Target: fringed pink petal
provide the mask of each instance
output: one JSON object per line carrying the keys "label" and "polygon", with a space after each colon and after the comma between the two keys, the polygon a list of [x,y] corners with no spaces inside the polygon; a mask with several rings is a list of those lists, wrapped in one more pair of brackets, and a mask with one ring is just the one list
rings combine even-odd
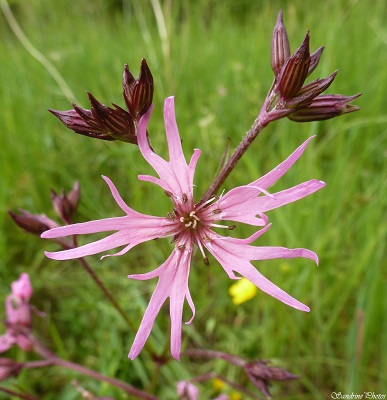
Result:
{"label": "fringed pink petal", "polygon": [[170,294],[170,308],[171,330],[171,353],[172,357],[178,360],[180,359],[180,355],[182,335],[182,318],[184,301],[186,297],[188,289],[188,279],[190,268],[191,256],[187,257],[180,257]]}
{"label": "fringed pink petal", "polygon": [[125,254],[130,250],[141,242],[133,242],[120,251],[116,253],[112,254],[108,254],[104,255],[99,259],[103,260],[105,258],[110,257],[114,257],[121,256]]}
{"label": "fringed pink petal", "polygon": [[318,259],[315,253],[306,249],[289,249],[281,247],[256,247],[245,244],[258,234],[262,234],[268,227],[265,228],[251,236],[244,244],[238,239],[228,238],[211,240],[206,246],[222,266],[226,273],[230,276],[230,271],[234,271],[245,277],[262,290],[286,304],[303,311],[309,311],[309,308],[283,291],[258,272],[254,266],[249,262],[252,260],[263,260],[279,258],[295,258],[302,257],[312,259],[317,263]]}
{"label": "fringed pink petal", "polygon": [[150,116],[150,110],[154,107],[152,106],[141,118],[138,124],[138,130],[137,135],[138,141],[138,145],[143,156],[147,161],[153,168],[157,173],[163,182],[163,186],[167,185],[169,186],[168,191],[174,188],[169,184],[174,182],[174,178],[175,179],[168,162],[158,155],[150,148],[148,140],[146,133],[146,130]]}
{"label": "fringed pink petal", "polygon": [[186,295],[187,301],[192,312],[192,316],[189,321],[188,321],[184,324],[188,325],[191,324],[195,317],[196,312],[194,303],[193,302],[188,285],[187,286],[187,290]]}
{"label": "fringed pink petal", "polygon": [[265,260],[281,258],[307,258],[313,260],[318,264],[318,257],[313,251],[302,248],[291,249],[283,247],[269,246],[250,246],[249,243],[250,243],[267,231],[270,226],[269,225],[255,233],[248,238],[244,239],[240,239],[228,237],[222,237],[218,240],[216,239],[211,241],[212,245],[212,251],[218,254],[222,257],[232,256],[238,258],[244,259],[249,261],[254,260]]}
{"label": "fringed pink petal", "polygon": [[41,237],[47,239],[51,239],[73,235],[96,233],[103,232],[120,230],[124,229],[128,229],[131,219],[126,216],[121,217],[117,217],[91,221],[58,227],[46,231],[41,234]]}
{"label": "fringed pink petal", "polygon": [[78,258],[95,254],[128,244],[130,239],[125,231],[120,231],[100,240],[91,243],[72,249],[55,252],[45,252],[45,255],[49,258],[56,260],[65,260]]}
{"label": "fringed pink petal", "polygon": [[317,191],[327,185],[323,182],[318,180],[310,180],[288,189],[273,194],[273,197],[263,196],[258,197],[256,204],[257,208],[262,211],[265,212],[299,200]]}
{"label": "fringed pink petal", "polygon": [[[194,149],[194,152],[190,159],[189,166],[193,174],[195,172],[197,163],[199,158],[200,158],[201,152],[201,150],[199,149]],[[193,176],[192,174],[191,180],[193,180]]]}
{"label": "fringed pink petal", "polygon": [[249,184],[249,186],[260,186],[263,188],[267,188],[271,186],[281,178],[300,157],[302,155],[308,144],[315,136],[309,138],[300,146],[284,161],[271,171],[262,177],[255,181]]}
{"label": "fringed pink petal", "polygon": [[256,247],[250,246],[249,250],[245,250],[245,254],[249,256],[251,260],[264,260],[280,258],[307,258],[313,260],[318,266],[318,256],[313,251],[306,249],[302,248],[288,249],[290,248],[270,246],[266,247]]}
{"label": "fringed pink petal", "polygon": [[138,175],[138,179],[142,181],[150,182],[160,187],[165,191],[173,192],[171,187],[168,183],[161,179],[148,175]]}
{"label": "fringed pink petal", "polygon": [[163,264],[165,268],[163,274],[160,276],[154,292],[151,298],[140,325],[139,329],[135,337],[133,344],[129,353],[129,358],[133,360],[139,354],[148,338],[152,329],[156,317],[165,301],[170,294],[171,287],[177,270],[174,266],[175,262],[174,257],[175,253],[172,253],[168,260]]}
{"label": "fringed pink petal", "polygon": [[297,300],[291,296],[274,284],[260,273],[257,270],[253,265],[246,261],[241,261],[238,265],[234,265],[233,269],[237,272],[246,278],[260,289],[271,296],[284,303],[294,308],[302,311],[309,312],[310,308],[304,304]]}
{"label": "fringed pink petal", "polygon": [[176,256],[176,252],[174,251],[173,251],[168,258],[162,265],[155,269],[146,273],[138,274],[133,274],[126,276],[130,279],[141,280],[147,280],[152,279],[156,277],[160,277],[162,274],[167,273],[166,269],[167,270],[169,266],[173,261]]}
{"label": "fringed pink petal", "polygon": [[[272,224],[270,223],[263,228],[257,231],[253,234],[247,238],[243,239],[237,238],[227,237],[223,237],[219,235],[226,243],[227,244],[221,244],[223,248],[224,247],[228,245],[228,243],[230,243],[238,245],[247,245],[251,243],[266,232],[270,228]],[[253,247],[251,246],[250,246],[248,247]],[[254,247],[252,248],[257,248],[255,247]]]}
{"label": "fringed pink petal", "polygon": [[[216,203],[222,211],[221,216],[222,220],[227,220],[245,223],[254,226],[263,226],[267,223],[267,219],[262,217],[262,211],[257,205],[258,197],[261,192],[256,187],[243,186],[232,189],[219,199],[220,200]],[[263,198],[268,196],[262,196]]]}
{"label": "fringed pink petal", "polygon": [[182,148],[180,135],[179,134],[178,127],[176,122],[174,102],[174,97],[172,96],[165,99],[164,104],[164,120],[165,126],[168,145],[169,155],[170,162],[174,164],[175,166],[179,166],[184,169],[187,165]]}
{"label": "fringed pink petal", "polygon": [[128,206],[122,198],[119,193],[116,187],[111,180],[107,177],[102,175],[102,177],[108,185],[114,199],[119,206],[126,214],[130,215],[135,214],[139,214]]}

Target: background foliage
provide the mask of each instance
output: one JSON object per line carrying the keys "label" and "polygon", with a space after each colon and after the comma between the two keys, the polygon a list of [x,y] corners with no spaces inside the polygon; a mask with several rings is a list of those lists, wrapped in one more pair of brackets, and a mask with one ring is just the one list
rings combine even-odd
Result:
{"label": "background foliage", "polygon": [[[307,29],[311,29],[311,50],[325,44],[325,52],[313,78],[326,76],[339,67],[340,72],[328,92],[350,95],[361,91],[364,95],[356,101],[362,111],[321,123],[299,124],[286,120],[272,124],[263,132],[225,184],[225,190],[251,181],[275,166],[311,134],[318,134],[304,155],[275,188],[281,189],[315,177],[327,181],[327,187],[306,199],[269,214],[274,225],[258,244],[311,248],[321,256],[318,269],[308,260],[270,261],[257,264],[262,272],[285,290],[311,307],[310,315],[291,309],[261,292],[251,301],[235,307],[227,293],[231,282],[214,259],[206,268],[198,256],[189,281],[198,313],[193,324],[183,329],[185,348],[209,348],[248,357],[269,359],[301,376],[300,381],[272,387],[273,398],[326,400],[332,391],[347,393],[369,391],[386,394],[387,346],[387,309],[385,261],[386,227],[387,52],[386,1],[341,0],[307,3],[301,0],[183,1],[98,0],[73,2],[62,0],[11,1],[11,8],[31,43],[56,67],[75,96],[68,100],[47,69],[27,52],[0,14],[0,104],[1,166],[0,217],[0,290],[2,299],[9,293],[9,285],[23,270],[29,273],[35,289],[33,303],[48,316],[35,324],[38,331],[60,355],[145,388],[152,387],[161,399],[175,399],[175,381],[214,370],[236,380],[240,371],[220,362],[174,361],[163,367],[155,377],[149,373],[150,361],[144,353],[132,363],[126,356],[134,337],[77,264],[51,261],[44,257],[43,249],[56,249],[56,245],[22,233],[11,221],[6,210],[22,208],[54,217],[50,202],[50,188],[69,190],[75,180],[81,181],[82,199],[77,221],[120,215],[100,174],[111,177],[129,204],[140,212],[162,215],[171,210],[167,199],[150,184],[137,182],[137,174],[150,172],[135,146],[96,141],[71,133],[45,109],[70,109],[69,100],[89,109],[85,90],[91,91],[101,102],[123,104],[120,82],[125,61],[137,75],[141,58],[146,57],[155,78],[155,108],[149,130],[154,148],[163,155],[166,149],[161,107],[165,96],[176,95],[176,113],[187,157],[195,146],[203,150],[196,179],[197,193],[205,190],[215,172],[229,137],[234,148],[255,119],[273,78],[270,66],[270,39],[278,11],[282,7],[293,51],[299,45]],[[155,284],[126,280],[128,273],[150,270],[162,263],[171,248],[167,240],[146,244],[115,260],[90,257],[90,262],[133,320],[138,325]],[[121,393],[104,384],[57,369],[24,372],[16,381],[20,387],[45,399],[71,400],[80,397],[69,382],[76,377],[82,385],[100,395],[123,397]],[[153,344],[162,348],[168,345],[169,317],[165,307],[151,336]],[[203,399],[213,396],[216,390],[209,384],[202,387]],[[26,355],[14,349],[9,353],[21,360]],[[238,227],[237,235],[243,237],[252,231]]]}

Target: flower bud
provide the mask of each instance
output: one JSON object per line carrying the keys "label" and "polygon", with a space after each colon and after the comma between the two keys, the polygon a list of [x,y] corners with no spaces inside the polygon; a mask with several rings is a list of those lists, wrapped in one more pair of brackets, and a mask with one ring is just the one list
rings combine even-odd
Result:
{"label": "flower bud", "polygon": [[51,190],[51,198],[53,206],[56,212],[60,218],[66,222],[70,222],[73,215],[78,207],[80,195],[80,191],[79,182],[75,182],[74,186],[67,196],[63,189],[59,196],[54,190]]}
{"label": "flower bud", "polygon": [[333,72],[328,78],[317,79],[303,86],[294,98],[290,100],[286,103],[288,108],[300,108],[309,105],[312,101],[329,87],[337,75],[338,71]]}
{"label": "flower bud", "polygon": [[357,106],[349,104],[352,101],[360,96],[360,93],[353,96],[347,96],[335,94],[331,95],[321,95],[317,97],[306,107],[298,110],[288,116],[289,119],[296,122],[306,122],[327,120],[341,115],[359,110],[360,108]]}
{"label": "flower bud", "polygon": [[74,110],[60,111],[49,109],[51,113],[61,120],[66,127],[81,135],[104,140],[118,140],[134,144],[137,144],[136,125],[143,114],[148,110],[152,103],[154,87],[153,86],[153,77],[144,58],[141,63],[139,78],[135,79],[129,69],[125,64],[123,80],[123,94],[128,112],[116,104],[112,104],[113,108],[106,106],[98,101],[89,92],[88,95],[91,106],[90,110],[84,109],[73,103]]}
{"label": "flower bud", "polygon": [[145,59],[142,59],[139,77],[136,81],[129,70],[127,63],[126,65],[125,63],[123,79],[123,94],[127,108],[132,117],[133,117],[137,123],[143,114],[148,110],[152,103],[154,90],[153,77]]}
{"label": "flower bud", "polygon": [[280,10],[278,16],[276,24],[274,28],[272,39],[271,48],[271,65],[273,70],[276,78],[278,76],[282,67],[289,58],[290,56],[290,48],[289,41],[283,20],[282,10]]}
{"label": "flower bud", "polygon": [[25,210],[19,208],[19,215],[9,210],[9,214],[17,225],[29,233],[35,234],[40,236],[44,231],[57,227],[58,225],[57,223],[49,218],[44,214],[36,215],[38,214],[32,214]]}
{"label": "flower bud", "polygon": [[0,358],[0,382],[4,381],[13,376],[17,376],[23,367],[23,364],[8,358]]}
{"label": "flower bud", "polygon": [[299,377],[281,368],[268,366],[266,361],[258,360],[254,362],[245,363],[244,368],[249,378],[254,385],[268,398],[270,398],[269,388],[271,380],[289,380],[298,379]]}
{"label": "flower bud", "polygon": [[309,31],[306,35],[300,46],[292,56],[285,63],[278,78],[278,91],[284,99],[291,99],[297,94],[303,85],[308,74],[310,62],[309,43]]}

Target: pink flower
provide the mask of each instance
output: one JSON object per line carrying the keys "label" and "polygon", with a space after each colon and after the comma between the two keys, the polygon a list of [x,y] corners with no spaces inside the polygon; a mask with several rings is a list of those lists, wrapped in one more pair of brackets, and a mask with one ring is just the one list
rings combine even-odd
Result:
{"label": "pink flower", "polygon": [[177,393],[180,399],[183,400],[197,400],[199,397],[199,389],[193,384],[189,382],[185,381],[179,381],[177,384]]}
{"label": "pink flower", "polygon": [[17,281],[12,283],[12,294],[7,297],[6,302],[6,313],[7,317],[6,324],[8,329],[6,333],[0,337],[0,353],[8,350],[13,344],[17,344],[22,349],[29,352],[32,348],[32,344],[29,335],[31,328],[31,315],[29,301],[33,292],[28,274],[22,273]]}
{"label": "pink flower", "polygon": [[173,212],[166,217],[159,217],[140,214],[129,207],[120,196],[115,186],[107,177],[103,177],[107,183],[116,202],[126,215],[121,217],[98,220],[55,228],[43,233],[41,237],[52,239],[69,235],[84,234],[109,231],[118,231],[103,239],[72,249],[55,252],[45,252],[48,257],[57,260],[66,260],[103,252],[121,246],[126,246],[113,256],[121,255],[140,243],[160,237],[173,237],[174,248],[168,258],[159,268],[143,274],[128,275],[131,279],[146,280],[159,277],[156,288],[152,296],[129,354],[130,359],[134,359],[142,349],[150,333],[159,310],[169,296],[170,299],[171,337],[171,355],[179,360],[181,344],[181,330],[183,305],[185,298],[194,314],[188,324],[193,320],[195,310],[188,286],[188,280],[194,244],[200,249],[205,265],[209,263],[205,250],[209,251],[220,263],[231,279],[239,279],[235,272],[245,277],[262,290],[286,304],[303,311],[309,311],[308,307],[292,297],[265,278],[250,262],[254,260],[303,257],[318,261],[316,254],[306,249],[289,249],[281,247],[257,247],[249,245],[271,226],[269,224],[245,240],[222,236],[214,231],[213,228],[234,229],[233,225],[219,225],[219,221],[229,220],[264,227],[267,223],[265,212],[302,198],[322,188],[326,184],[317,180],[308,181],[286,190],[271,194],[266,190],[271,186],[290,168],[301,155],[309,142],[311,137],[297,149],[282,163],[263,177],[245,186],[237,187],[218,197],[214,197],[203,203],[194,204],[194,186],[193,181],[195,169],[201,151],[196,148],[188,164],[185,159],[175,118],[174,107],[174,98],[166,98],[164,109],[164,116],[169,152],[169,161],[164,160],[150,148],[146,134],[146,130],[151,112],[151,108],[141,119],[138,126],[138,145],[143,156],[154,169],[159,177],[140,175],[138,179],[151,182],[161,187],[173,203]]}

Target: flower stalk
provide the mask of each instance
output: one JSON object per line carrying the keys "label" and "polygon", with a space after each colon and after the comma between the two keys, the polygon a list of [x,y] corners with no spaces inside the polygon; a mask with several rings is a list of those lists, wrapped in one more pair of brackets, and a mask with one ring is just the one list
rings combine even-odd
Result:
{"label": "flower stalk", "polygon": [[[105,382],[122,390],[131,395],[136,396],[136,398],[148,400],[157,400],[156,397],[133,386],[127,383],[115,378],[109,377],[98,372],[76,363],[66,360],[60,358],[53,353],[45,346],[39,341],[35,337],[34,342],[34,348],[35,352],[39,354],[49,365],[54,365],[75,371],[99,381]],[[41,367],[46,366],[43,364],[37,366]]]}

